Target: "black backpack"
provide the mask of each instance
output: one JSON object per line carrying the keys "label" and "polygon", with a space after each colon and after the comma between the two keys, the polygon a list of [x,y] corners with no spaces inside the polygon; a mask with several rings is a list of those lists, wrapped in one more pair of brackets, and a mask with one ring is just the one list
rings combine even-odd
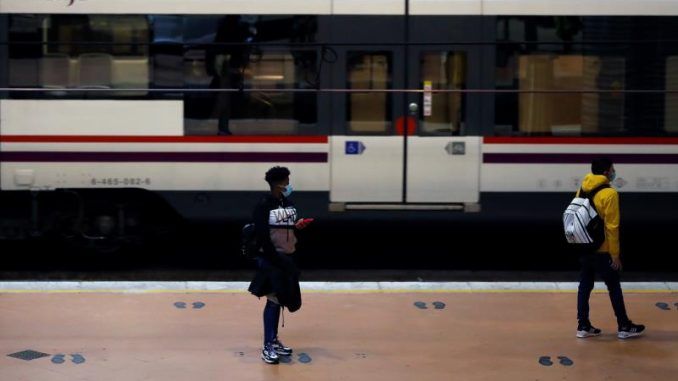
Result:
{"label": "black backpack", "polygon": [[257,243],[255,231],[255,226],[252,222],[244,225],[241,231],[241,255],[249,259],[254,259],[259,253],[259,246]]}

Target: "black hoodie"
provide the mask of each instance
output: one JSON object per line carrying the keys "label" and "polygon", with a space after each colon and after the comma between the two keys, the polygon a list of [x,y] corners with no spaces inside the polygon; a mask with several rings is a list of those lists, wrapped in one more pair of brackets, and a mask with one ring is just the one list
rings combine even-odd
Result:
{"label": "black hoodie", "polygon": [[284,196],[280,199],[275,198],[272,194],[267,194],[257,205],[253,214],[253,219],[255,226],[255,234],[258,245],[262,248],[264,257],[271,258],[275,253],[292,254],[296,251],[296,245],[297,239],[295,233],[295,224],[298,218],[296,209],[291,201]]}
{"label": "black hoodie", "polygon": [[278,199],[269,194],[257,204],[253,214],[257,244],[261,246],[259,268],[249,287],[249,291],[256,296],[261,297],[274,293],[281,305],[287,308],[290,312],[294,312],[301,307],[301,297],[299,283],[299,277],[300,273],[290,254],[294,253],[296,244],[294,225],[297,219],[297,213],[292,202],[286,198]]}

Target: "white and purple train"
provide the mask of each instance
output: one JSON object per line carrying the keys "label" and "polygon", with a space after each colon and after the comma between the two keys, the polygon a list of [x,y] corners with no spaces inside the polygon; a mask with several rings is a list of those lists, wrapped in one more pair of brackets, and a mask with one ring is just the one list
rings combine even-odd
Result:
{"label": "white and purple train", "polygon": [[[484,195],[573,192],[593,157],[603,154],[613,158],[620,175],[614,185],[625,193],[678,193],[678,1],[654,0],[561,1],[557,0],[248,0],[2,0],[0,6],[0,146],[2,195],[65,189],[81,192],[105,189],[106,198],[118,188],[139,188],[161,195],[184,216],[200,218],[227,217],[214,199],[230,200],[236,204],[242,193],[266,190],[262,174],[274,164],[290,167],[297,193],[316,196],[329,210],[370,209],[478,210]],[[204,207],[204,193],[213,197],[211,206]]]}

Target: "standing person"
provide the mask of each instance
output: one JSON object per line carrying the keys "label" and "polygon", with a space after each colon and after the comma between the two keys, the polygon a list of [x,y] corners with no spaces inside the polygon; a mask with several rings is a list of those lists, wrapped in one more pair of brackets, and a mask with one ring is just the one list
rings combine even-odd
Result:
{"label": "standing person", "polygon": [[598,214],[604,222],[605,240],[597,251],[582,254],[580,258],[581,266],[580,281],[578,291],[578,319],[577,338],[583,338],[601,335],[601,330],[593,326],[589,319],[589,301],[591,292],[594,287],[594,279],[596,273],[601,276],[608,289],[610,300],[617,319],[618,329],[618,338],[623,339],[642,335],[646,326],[634,324],[628,318],[624,302],[619,273],[623,267],[620,257],[619,231],[620,217],[618,192],[610,186],[610,182],[615,179],[616,173],[612,161],[608,158],[598,158],[592,161],[592,172],[584,177],[578,196],[582,192],[589,194],[596,192],[593,198],[593,203]]}
{"label": "standing person", "polygon": [[290,172],[287,168],[276,166],[266,172],[265,179],[270,188],[270,193],[266,194],[257,205],[253,214],[257,244],[260,248],[257,258],[258,270],[248,290],[257,297],[266,296],[267,300],[263,311],[264,339],[262,354],[263,361],[270,364],[277,364],[280,356],[290,356],[294,350],[283,345],[278,336],[278,327],[281,311],[285,307],[291,312],[297,311],[301,306],[301,297],[299,283],[299,271],[291,256],[296,250],[296,239],[295,231],[306,227],[313,219],[299,219],[296,208],[289,198],[293,189],[289,179]]}

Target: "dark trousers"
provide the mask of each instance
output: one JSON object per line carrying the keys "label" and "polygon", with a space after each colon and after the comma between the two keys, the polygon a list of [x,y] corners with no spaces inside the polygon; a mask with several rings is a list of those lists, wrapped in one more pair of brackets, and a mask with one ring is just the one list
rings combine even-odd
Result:
{"label": "dark trousers", "polygon": [[281,306],[278,304],[268,299],[263,311],[264,333],[264,346],[271,343],[277,338],[279,321],[281,310]]}
{"label": "dark trousers", "polygon": [[610,267],[612,262],[610,255],[606,253],[587,253],[580,256],[581,269],[579,286],[578,291],[578,320],[585,325],[589,325],[589,299],[594,286],[595,275],[598,274],[606,284],[613,309],[619,326],[627,324],[629,320],[626,311],[620,281],[619,272]]}

